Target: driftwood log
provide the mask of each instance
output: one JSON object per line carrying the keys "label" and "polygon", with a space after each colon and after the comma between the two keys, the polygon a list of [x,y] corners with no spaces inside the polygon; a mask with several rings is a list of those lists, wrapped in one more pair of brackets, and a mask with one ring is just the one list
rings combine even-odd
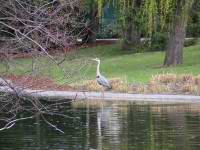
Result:
{"label": "driftwood log", "polygon": [[186,95],[170,95],[150,94],[137,94],[123,93],[105,92],[104,94],[100,92],[90,92],[62,91],[49,91],[37,90],[25,89],[17,88],[13,89],[7,86],[0,86],[0,92],[3,93],[14,94],[17,92],[19,96],[28,97],[32,97],[51,101],[68,100],[100,100],[111,101],[132,101],[139,102],[137,101],[144,102],[152,102],[171,103],[200,103],[200,96]]}

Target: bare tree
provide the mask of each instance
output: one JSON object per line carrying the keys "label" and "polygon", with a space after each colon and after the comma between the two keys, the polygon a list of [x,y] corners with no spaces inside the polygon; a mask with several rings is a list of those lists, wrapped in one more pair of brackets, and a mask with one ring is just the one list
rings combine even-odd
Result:
{"label": "bare tree", "polygon": [[[73,77],[73,72],[67,70],[62,67],[63,60],[56,59],[48,52],[53,49],[68,49],[76,43],[76,39],[81,35],[81,29],[85,28],[85,23],[83,20],[84,13],[82,11],[80,0],[38,0],[0,0],[0,50],[0,59],[6,66],[6,72],[0,71],[0,87],[10,92],[0,92],[0,121],[1,123],[0,130],[10,129],[17,121],[34,118],[36,115],[40,115],[43,120],[52,127],[63,133],[63,131],[58,128],[52,123],[47,120],[45,116],[48,115],[58,115],[64,117],[68,117],[63,114],[60,114],[55,107],[61,103],[66,103],[65,101],[54,104],[48,104],[33,96],[25,96],[23,91],[28,87],[18,86],[4,78],[4,74],[9,70],[9,66],[13,66],[12,59],[13,54],[20,52],[30,53],[32,58],[32,64],[29,75],[42,70],[42,68],[35,67],[38,61],[39,61],[38,56],[43,56],[48,58],[52,64],[57,66],[64,73],[67,78]],[[23,117],[19,117],[19,113],[27,112],[28,116]],[[47,67],[46,63],[43,67]]]}

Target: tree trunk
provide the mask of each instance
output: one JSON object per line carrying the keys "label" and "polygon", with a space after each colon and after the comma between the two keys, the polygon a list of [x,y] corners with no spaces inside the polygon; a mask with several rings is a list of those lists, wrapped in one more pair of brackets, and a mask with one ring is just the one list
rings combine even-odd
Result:
{"label": "tree trunk", "polygon": [[122,48],[125,50],[130,50],[134,48],[135,48],[139,47],[137,46],[140,45],[140,39],[141,35],[136,26],[131,20],[128,20],[126,24],[127,24],[126,28],[124,29],[123,36],[124,39],[122,44]]}
{"label": "tree trunk", "polygon": [[[139,24],[138,23],[139,20],[138,15],[140,12],[142,4],[142,2],[141,0],[137,0],[131,1],[129,0],[126,5],[127,5],[127,9],[129,9],[125,17],[125,26],[122,32],[123,32],[123,39],[122,48],[125,50],[135,50],[133,51],[137,52],[136,50],[140,44],[141,33],[140,30],[141,28]],[[128,7],[131,6],[132,6],[132,8]],[[131,14],[129,13],[132,12]]]}
{"label": "tree trunk", "polygon": [[182,64],[183,60],[183,48],[186,34],[187,16],[188,15],[187,12],[190,7],[188,4],[188,9],[184,10],[183,9],[184,6],[182,5],[181,0],[180,0],[177,2],[177,6],[173,22],[172,23],[169,35],[169,38],[167,44],[166,53],[164,63],[165,66],[176,66],[174,65]]}
{"label": "tree trunk", "polygon": [[166,54],[165,58],[164,65],[168,66],[173,65],[182,64],[183,56],[183,49],[185,37],[185,30],[186,26],[184,21],[180,19],[178,19],[174,21],[174,24],[170,32],[170,36],[167,45]]}
{"label": "tree trunk", "polygon": [[89,28],[88,37],[87,43],[95,43],[96,41],[96,36],[98,31],[99,25],[98,10],[97,5],[96,7],[96,4],[94,8],[92,8],[91,13],[91,20]]}
{"label": "tree trunk", "polygon": [[99,27],[98,9],[97,5],[94,5],[91,9],[86,27],[86,34],[82,40],[82,42],[87,43],[95,43],[96,41],[96,37]]}

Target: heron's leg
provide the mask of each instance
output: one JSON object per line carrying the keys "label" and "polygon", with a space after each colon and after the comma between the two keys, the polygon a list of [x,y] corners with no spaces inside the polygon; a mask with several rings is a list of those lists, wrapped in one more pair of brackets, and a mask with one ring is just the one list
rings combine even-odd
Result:
{"label": "heron's leg", "polygon": [[85,91],[83,91],[83,92],[85,98],[84,98],[86,101],[87,97]]}
{"label": "heron's leg", "polygon": [[102,94],[103,92],[103,100],[104,98],[104,87],[103,90]]}
{"label": "heron's leg", "polygon": [[104,99],[104,87],[103,89],[102,87],[101,92],[102,99]]}

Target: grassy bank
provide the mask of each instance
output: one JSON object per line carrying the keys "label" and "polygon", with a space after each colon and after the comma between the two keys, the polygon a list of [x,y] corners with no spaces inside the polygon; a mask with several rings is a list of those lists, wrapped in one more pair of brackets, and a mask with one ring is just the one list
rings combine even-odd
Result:
{"label": "grassy bank", "polygon": [[[98,57],[101,59],[101,71],[106,77],[111,78],[122,78],[126,80],[130,83],[144,83],[148,82],[153,75],[169,73],[180,74],[187,74],[200,75],[200,45],[191,46],[191,47],[184,48],[184,60],[183,64],[176,67],[162,67],[163,62],[164,58],[164,52],[153,52],[139,53],[135,54],[130,52],[127,52],[120,50],[119,45],[115,45],[100,46],[92,48],[87,48],[72,52],[68,54],[62,64],[60,64],[60,67],[65,69],[63,70],[61,69],[48,59],[43,57],[41,57],[33,61],[36,62],[33,66],[32,63],[32,59],[29,58],[12,60],[10,69],[9,68],[9,73],[18,74],[16,75],[26,74],[30,74],[32,71],[32,67],[38,70],[33,74],[41,74],[49,76],[54,79],[59,83],[67,83],[75,81],[88,80],[95,79],[96,67],[96,63],[90,60],[93,58]],[[5,67],[1,62],[0,67],[1,72],[5,72]],[[55,56],[56,60],[63,59],[61,56]]]}

